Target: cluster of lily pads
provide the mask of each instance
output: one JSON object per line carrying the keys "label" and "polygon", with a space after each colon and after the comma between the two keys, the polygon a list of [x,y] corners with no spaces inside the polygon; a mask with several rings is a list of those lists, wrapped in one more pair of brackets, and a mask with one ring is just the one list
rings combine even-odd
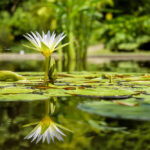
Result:
{"label": "cluster of lily pads", "polygon": [[[42,100],[46,100],[53,96],[57,97],[70,96],[74,96],[85,97],[84,102],[78,106],[79,109],[102,116],[117,118],[133,119],[142,120],[150,120],[149,111],[150,113],[150,74],[126,74],[112,73],[90,72],[74,72],[69,74],[65,73],[59,73],[57,79],[53,85],[47,86],[43,86],[42,81],[43,73],[33,73],[23,72],[25,73],[18,73],[23,76],[27,80],[21,80],[10,82],[11,81],[6,82],[2,81],[0,83],[0,101],[27,101]],[[88,99],[88,101],[85,100]]]}

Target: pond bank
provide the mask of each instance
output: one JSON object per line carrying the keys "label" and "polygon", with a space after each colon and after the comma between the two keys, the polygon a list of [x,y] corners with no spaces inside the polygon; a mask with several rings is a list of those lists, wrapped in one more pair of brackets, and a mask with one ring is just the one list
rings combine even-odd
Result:
{"label": "pond bank", "polygon": [[[118,60],[138,60],[143,61],[150,60],[150,54],[101,54],[99,55],[92,55],[88,56],[88,61],[93,63],[104,62],[113,60],[117,61]],[[0,61],[11,61],[18,60],[16,61],[31,60],[35,60],[39,61],[44,60],[44,57],[40,54],[33,54],[35,53],[28,54],[24,54],[20,55],[22,54],[12,53],[1,53],[0,56]],[[57,54],[55,54],[52,56],[56,59],[58,59]]]}

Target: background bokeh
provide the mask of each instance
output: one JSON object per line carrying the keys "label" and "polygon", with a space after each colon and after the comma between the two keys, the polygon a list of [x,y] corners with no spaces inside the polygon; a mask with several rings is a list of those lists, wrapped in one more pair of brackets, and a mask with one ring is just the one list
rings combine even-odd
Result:
{"label": "background bokeh", "polygon": [[[21,56],[27,53],[35,53],[37,52],[26,48],[22,44],[29,44],[23,35],[32,31],[45,32],[55,30],[58,34],[63,32],[67,35],[63,43],[69,42],[69,45],[57,52],[58,57],[57,62],[57,67],[58,71],[70,71],[77,70],[119,72],[125,73],[130,72],[150,73],[150,59],[144,59],[146,56],[150,58],[150,0],[0,0],[0,59],[4,54],[21,54]],[[65,150],[138,150],[150,150],[150,135],[149,122],[144,122],[124,120],[113,120],[109,118],[100,117],[83,112],[76,108],[79,102],[89,101],[92,99],[84,98],[68,97],[70,98],[58,98],[55,115],[53,116],[56,121],[73,130],[74,134],[67,134],[64,143],[58,143],[49,145],[39,143],[37,145],[23,139],[33,128],[22,128],[24,124],[39,120],[43,117],[44,111],[44,102],[40,101],[36,102],[32,102],[0,103],[0,150],[45,150],[52,149],[56,150],[60,149]],[[44,61],[40,60],[26,60],[18,61],[18,55],[14,61],[10,61],[11,55],[4,61],[0,61],[0,70],[23,71],[44,71]],[[123,133],[120,127],[126,127],[129,133]],[[130,60],[127,56],[133,56]],[[105,127],[104,131],[101,127]],[[113,60],[114,57],[118,59]]]}
{"label": "background bokeh", "polygon": [[133,1],[125,0],[79,0],[37,0],[1,0],[0,5],[0,48],[1,52],[5,52],[9,51],[13,52],[17,52],[25,48],[22,47],[22,43],[26,42],[23,36],[26,32],[35,31],[39,31],[56,30],[57,33],[64,31],[68,36],[67,40],[71,41],[73,37],[75,46],[80,46],[79,51],[80,54],[82,48],[99,42],[103,43],[105,47],[109,48],[111,50],[117,51],[122,50],[126,51],[145,50],[149,50],[150,32],[150,5],[149,0],[131,0]]}
{"label": "background bokeh", "polygon": [[[118,53],[120,54],[124,53],[133,54],[143,54],[148,55],[150,48],[150,0],[120,0],[57,0],[0,0],[0,53],[37,53],[24,47],[23,44],[28,44],[28,41],[22,36],[26,33],[37,31],[41,33],[43,31],[47,32],[49,30],[58,33],[64,32],[67,36],[63,42],[64,43],[69,42],[69,45],[58,52],[59,60],[57,65],[59,71],[74,70],[87,70],[87,66],[80,64],[87,61],[88,56],[105,54],[109,55]],[[28,71],[32,70],[37,71],[43,71],[43,67],[38,68],[39,62],[39,60],[34,62],[32,61],[15,64],[10,67],[12,71]],[[140,57],[137,63],[135,60],[132,64],[131,60],[127,65],[131,64],[129,68],[136,65],[141,68]],[[104,71],[110,70],[114,65],[114,61],[109,65],[107,62],[106,64],[110,69],[103,67]],[[146,67],[148,72],[149,63],[145,62],[142,62],[143,67]],[[2,61],[1,64],[1,69],[7,68]],[[70,65],[71,60],[76,60],[76,64]],[[95,45],[98,47],[89,49],[91,45]],[[117,61],[116,67],[120,66],[120,62]],[[63,63],[62,57],[66,59]],[[129,69],[132,73],[135,70]],[[95,64],[95,60],[91,63]],[[25,63],[27,67],[23,67]],[[101,69],[100,65],[97,69]]]}

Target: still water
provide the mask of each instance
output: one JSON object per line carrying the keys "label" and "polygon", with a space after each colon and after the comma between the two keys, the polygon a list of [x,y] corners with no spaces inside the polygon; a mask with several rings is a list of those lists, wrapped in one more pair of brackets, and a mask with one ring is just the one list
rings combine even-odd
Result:
{"label": "still water", "polygon": [[[90,114],[79,110],[78,105],[79,103],[83,103],[91,100],[90,98],[68,97],[58,97],[55,105],[55,112],[51,116],[52,120],[70,130],[72,132],[65,130],[60,130],[67,136],[63,136],[64,141],[58,141],[56,138],[54,143],[52,139],[49,145],[46,140],[43,144],[41,140],[40,142],[36,144],[36,140],[31,143],[31,139],[23,139],[33,130],[36,125],[25,127],[23,126],[30,123],[39,122],[45,116],[46,110],[45,105],[46,101],[22,102],[0,102],[0,150],[46,150],[50,149],[57,150],[63,149],[64,150],[150,150],[150,122],[146,121],[126,120],[106,118],[95,115]],[[149,66],[149,62],[139,62],[130,61],[126,62],[122,61],[123,62],[112,62],[96,65],[89,65],[87,69],[89,71],[97,71],[126,72],[150,72]],[[44,65],[39,68],[40,62],[30,62],[28,65],[23,63],[20,65],[17,63],[10,65],[10,63],[0,63],[1,70],[4,69],[18,71],[43,71]]]}
{"label": "still water", "polygon": [[[131,61],[105,61],[101,63],[98,64],[94,63],[88,63],[85,68],[81,66],[81,68],[78,64],[74,69],[78,71],[86,70],[87,71],[97,71],[110,72],[114,72],[131,73],[138,73],[138,72],[142,73],[146,73],[150,72],[150,61],[133,61],[129,60]],[[0,60],[0,70],[9,70],[19,72],[26,71],[24,72],[33,71],[31,72],[36,72],[40,71],[40,72],[44,71],[45,67],[44,62],[42,61],[36,61],[30,60],[32,61],[21,61],[23,62],[18,61],[14,61],[12,62],[8,61],[2,62]],[[62,71],[66,71],[67,67],[64,66],[61,70]],[[57,67],[59,68],[59,66],[57,63]]]}
{"label": "still water", "polygon": [[43,144],[41,141],[37,144],[33,141],[24,139],[24,137],[28,135],[35,126],[23,127],[26,124],[39,121],[44,117],[45,113],[45,101],[23,102],[14,102],[0,103],[0,150],[45,150],[50,149],[57,150],[61,149],[66,150],[124,150],[150,150],[150,127],[149,129],[150,123],[146,122],[127,120],[123,120],[106,118],[93,115],[86,113],[78,109],[77,105],[81,102],[82,103],[85,101],[90,101],[92,100],[87,98],[69,97],[63,97],[57,99],[55,111],[51,117],[54,121],[58,123],[71,130],[72,132],[61,130],[67,135],[64,137],[64,141],[59,142],[56,138],[54,144],[52,141],[48,145],[46,141]]}

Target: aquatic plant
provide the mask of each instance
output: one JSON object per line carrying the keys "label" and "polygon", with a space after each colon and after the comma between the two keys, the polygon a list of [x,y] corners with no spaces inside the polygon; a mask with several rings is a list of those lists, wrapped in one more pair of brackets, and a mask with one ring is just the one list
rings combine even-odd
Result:
{"label": "aquatic plant", "polygon": [[26,80],[26,78],[16,73],[11,71],[7,71],[3,70],[4,71],[0,71],[0,81],[10,81],[8,82],[12,81],[25,80]]}
{"label": "aquatic plant", "polygon": [[53,121],[49,116],[45,116],[38,124],[25,138],[25,139],[29,139],[32,138],[32,142],[31,140],[32,143],[35,139],[37,144],[40,140],[42,140],[43,144],[46,139],[47,139],[48,145],[52,139],[53,143],[54,142],[55,138],[59,140],[59,141],[63,141],[64,140],[62,136],[66,136],[59,128],[65,129],[65,128],[58,124]]}
{"label": "aquatic plant", "polygon": [[51,35],[50,31],[46,32],[48,33],[46,35],[42,30],[42,35],[41,35],[37,32],[33,33],[32,31],[31,34],[27,33],[27,34],[23,36],[30,41],[33,46],[26,46],[25,44],[25,46],[34,50],[36,50],[42,53],[45,57],[46,62],[45,73],[44,82],[44,86],[47,85],[49,77],[49,68],[51,68],[50,63],[51,54],[58,49],[59,49],[67,45],[68,43],[62,45],[58,47],[57,47],[60,42],[64,39],[66,35],[63,33],[62,33],[57,36],[56,35],[54,31]]}
{"label": "aquatic plant", "polygon": [[32,138],[32,143],[35,139],[37,144],[41,139],[44,144],[45,139],[46,141],[47,139],[48,145],[52,139],[53,143],[55,139],[55,138],[59,140],[60,141],[64,141],[63,137],[61,136],[66,136],[60,129],[60,128],[64,130],[70,131],[70,130],[66,128],[59,124],[58,124],[51,119],[50,114],[53,114],[55,110],[55,106],[57,99],[56,97],[52,97],[49,101],[49,99],[45,101],[45,117],[39,122],[28,124],[23,127],[27,127],[32,125],[36,125],[36,126],[25,138],[25,139],[29,139]]}

